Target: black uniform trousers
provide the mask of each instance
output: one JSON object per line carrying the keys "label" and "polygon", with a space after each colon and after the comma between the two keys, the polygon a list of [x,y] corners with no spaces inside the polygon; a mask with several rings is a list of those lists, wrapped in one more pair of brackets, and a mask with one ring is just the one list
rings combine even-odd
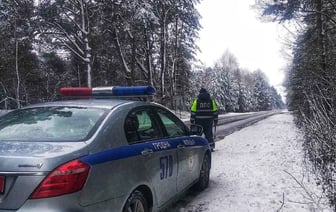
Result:
{"label": "black uniform trousers", "polygon": [[205,137],[208,141],[208,144],[209,142],[211,148],[215,148],[215,144],[213,136],[213,119],[197,119],[196,117],[195,124],[201,125],[203,128],[203,130]]}

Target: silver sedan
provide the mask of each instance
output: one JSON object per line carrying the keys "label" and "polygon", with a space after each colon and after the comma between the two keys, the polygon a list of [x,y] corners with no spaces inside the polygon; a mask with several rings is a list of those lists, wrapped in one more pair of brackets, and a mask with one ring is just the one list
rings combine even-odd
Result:
{"label": "silver sedan", "polygon": [[[111,98],[104,92],[103,97],[61,101],[39,104],[10,112],[0,118],[0,211],[34,212],[39,211],[117,211],[136,211],[140,212],[159,211],[175,201],[179,195],[191,187],[202,190],[208,186],[211,162],[211,154],[207,140],[199,135],[203,132],[199,126],[192,125],[190,129],[168,109],[158,104],[144,101]],[[93,92],[89,91],[89,95],[99,93],[100,89]]]}

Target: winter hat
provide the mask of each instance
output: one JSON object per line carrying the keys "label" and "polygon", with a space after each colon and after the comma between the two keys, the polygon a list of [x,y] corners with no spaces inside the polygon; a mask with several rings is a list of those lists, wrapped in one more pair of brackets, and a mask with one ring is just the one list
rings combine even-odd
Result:
{"label": "winter hat", "polygon": [[207,93],[206,89],[205,88],[201,88],[199,92],[200,93]]}

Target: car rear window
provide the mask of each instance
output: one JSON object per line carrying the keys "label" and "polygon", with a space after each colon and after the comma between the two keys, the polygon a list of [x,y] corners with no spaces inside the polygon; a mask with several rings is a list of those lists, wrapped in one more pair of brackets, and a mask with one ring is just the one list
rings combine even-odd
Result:
{"label": "car rear window", "polygon": [[98,108],[76,107],[40,107],[38,108],[31,108],[13,111],[1,117],[0,118],[0,141],[80,141],[85,139],[90,136],[90,135],[100,122],[106,113],[105,109]]}

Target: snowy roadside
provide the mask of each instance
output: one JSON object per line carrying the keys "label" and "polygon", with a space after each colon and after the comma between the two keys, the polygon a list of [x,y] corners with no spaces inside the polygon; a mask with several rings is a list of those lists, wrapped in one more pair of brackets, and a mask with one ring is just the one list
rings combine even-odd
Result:
{"label": "snowy roadside", "polygon": [[203,211],[214,212],[281,212],[311,212],[315,211],[322,212],[326,212],[333,211],[327,206],[327,201],[323,194],[321,189],[316,184],[313,175],[307,173],[303,159],[302,144],[302,137],[293,122],[293,117],[288,113],[275,115],[232,134],[228,136],[224,139],[216,143],[216,150],[213,154],[213,163],[209,188],[198,194],[194,194],[187,195],[183,201],[185,206],[180,206],[178,210],[181,212],[199,212]]}

